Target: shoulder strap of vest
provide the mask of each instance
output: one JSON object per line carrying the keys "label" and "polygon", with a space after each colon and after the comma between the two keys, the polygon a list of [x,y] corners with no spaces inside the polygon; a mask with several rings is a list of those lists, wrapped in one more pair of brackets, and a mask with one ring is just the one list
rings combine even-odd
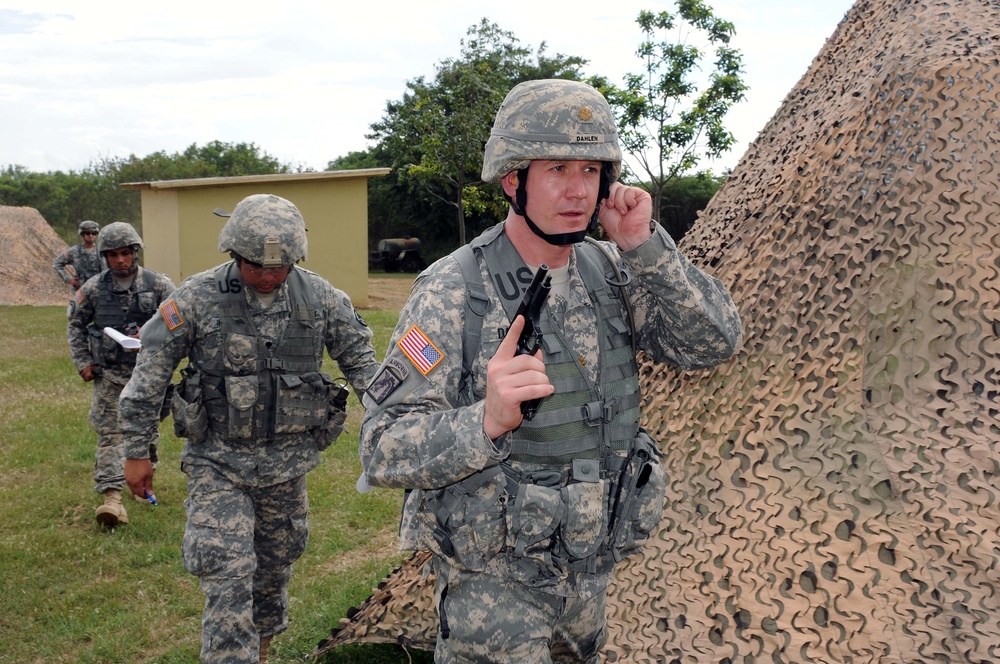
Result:
{"label": "shoulder strap of vest", "polygon": [[293,266],[287,280],[290,304],[294,315],[301,320],[311,320],[317,305],[315,295],[308,282],[308,278],[304,270]]}
{"label": "shoulder strap of vest", "polygon": [[460,395],[471,394],[471,387],[472,364],[479,349],[483,319],[489,308],[489,301],[482,278],[475,252],[470,245],[463,245],[453,254],[461,269],[466,286],[466,302],[463,335],[463,363],[459,391]]}
{"label": "shoulder strap of vest", "polygon": [[637,342],[633,308],[625,288],[632,280],[631,275],[620,267],[614,258],[603,244],[588,236],[577,247],[579,256],[586,256],[590,259],[597,261],[596,256],[591,255],[593,250],[600,254],[610,266],[615,276],[615,281],[605,277],[606,284],[619,288],[622,303],[630,330],[631,343],[633,357],[637,351]]}
{"label": "shoulder strap of vest", "polygon": [[142,279],[141,283],[137,289],[139,291],[151,291],[155,289],[156,285],[156,280],[153,273],[149,270],[144,268],[140,268],[139,273],[141,275]]}

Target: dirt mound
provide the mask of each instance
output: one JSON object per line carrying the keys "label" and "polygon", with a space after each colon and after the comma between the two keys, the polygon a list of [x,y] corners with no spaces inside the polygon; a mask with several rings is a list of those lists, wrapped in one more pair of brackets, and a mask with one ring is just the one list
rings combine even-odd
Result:
{"label": "dirt mound", "polygon": [[5,246],[0,255],[0,305],[30,305],[34,306],[61,305],[67,303],[71,295],[70,289],[52,268],[53,261],[58,254],[66,249],[67,245],[57,234],[35,208],[0,206],[0,237],[5,239]]}

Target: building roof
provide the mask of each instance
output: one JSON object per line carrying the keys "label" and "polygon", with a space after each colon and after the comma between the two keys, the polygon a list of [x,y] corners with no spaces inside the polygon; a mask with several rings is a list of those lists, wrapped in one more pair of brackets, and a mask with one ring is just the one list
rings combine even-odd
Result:
{"label": "building roof", "polygon": [[371,168],[365,169],[274,174],[200,178],[143,182],[121,183],[121,187],[134,190],[159,190],[227,186],[246,184],[259,184],[279,182],[295,182],[342,179],[363,177],[367,178],[385,176],[391,172],[391,168]]}

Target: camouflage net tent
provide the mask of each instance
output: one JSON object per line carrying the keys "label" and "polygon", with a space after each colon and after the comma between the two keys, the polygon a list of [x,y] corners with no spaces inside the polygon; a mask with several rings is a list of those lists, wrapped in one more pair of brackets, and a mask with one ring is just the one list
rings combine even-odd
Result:
{"label": "camouflage net tent", "polygon": [[[661,442],[670,481],[663,525],[652,545],[618,569],[609,594],[610,639],[604,654],[608,662],[1000,662],[1000,116],[1000,3],[995,0],[858,0],[681,245],[687,255],[728,284],[744,318],[746,341],[735,360],[708,373],[683,372],[647,362],[642,367],[646,424]],[[393,574],[319,648],[350,642],[397,641],[432,647],[436,622],[419,553]]]}

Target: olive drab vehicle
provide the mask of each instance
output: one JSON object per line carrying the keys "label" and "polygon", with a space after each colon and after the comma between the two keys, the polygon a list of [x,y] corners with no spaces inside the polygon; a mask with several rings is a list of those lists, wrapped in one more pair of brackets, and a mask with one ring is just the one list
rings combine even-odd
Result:
{"label": "olive drab vehicle", "polygon": [[410,273],[415,273],[424,269],[427,265],[421,253],[421,241],[416,237],[382,239],[378,242],[377,249],[369,254],[369,267],[380,267],[386,272],[395,272],[400,271]]}

